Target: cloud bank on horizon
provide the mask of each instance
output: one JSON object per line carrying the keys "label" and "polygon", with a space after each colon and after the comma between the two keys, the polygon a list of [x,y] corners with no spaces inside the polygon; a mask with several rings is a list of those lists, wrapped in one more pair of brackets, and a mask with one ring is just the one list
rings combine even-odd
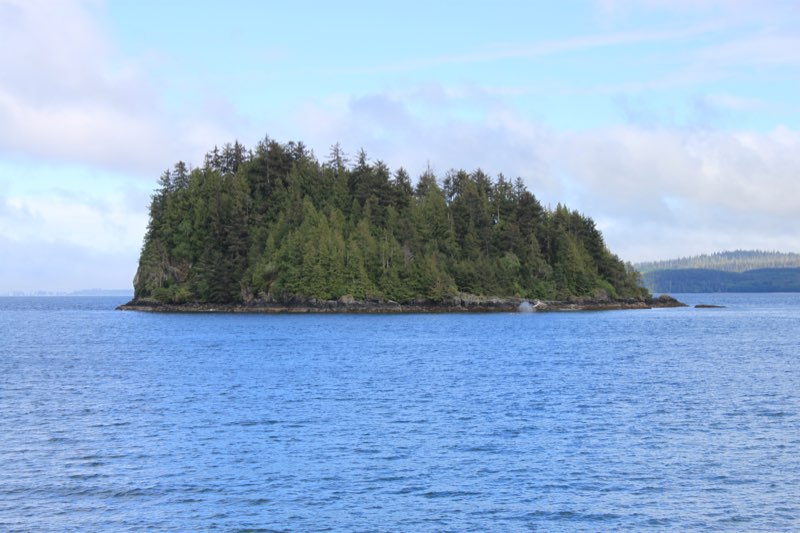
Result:
{"label": "cloud bank on horizon", "polygon": [[523,179],[544,204],[564,203],[595,218],[611,250],[629,261],[652,260],[739,248],[800,251],[800,103],[800,7],[783,1],[590,1],[564,6],[518,2],[433,5],[418,2],[386,7],[344,1],[308,9],[273,3],[136,2],[0,0],[0,250],[0,292],[130,286],[147,221],[147,206],[158,175],[179,160],[199,165],[206,150],[237,139],[250,147],[266,135],[281,141],[302,140],[323,159],[336,141],[352,154],[363,147],[369,156],[418,175],[429,165],[441,178],[451,168],[481,169]]}

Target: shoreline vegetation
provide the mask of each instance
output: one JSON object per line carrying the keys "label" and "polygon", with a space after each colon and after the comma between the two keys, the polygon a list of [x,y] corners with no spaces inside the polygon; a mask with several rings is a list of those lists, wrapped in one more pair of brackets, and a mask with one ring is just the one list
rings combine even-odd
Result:
{"label": "shoreline vegetation", "polygon": [[325,313],[370,314],[437,313],[540,312],[593,311],[685,307],[685,304],[667,295],[657,297],[620,299],[573,298],[561,301],[535,299],[531,301],[520,298],[477,297],[472,295],[463,295],[438,302],[421,299],[403,304],[390,300],[371,299],[367,300],[356,300],[348,295],[336,300],[323,300],[300,298],[282,302],[254,300],[245,304],[186,303],[178,304],[165,303],[152,299],[134,300],[117,308],[119,310],[173,313],[251,313],[256,314]]}
{"label": "shoreline vegetation", "polygon": [[282,144],[266,138],[250,151],[237,142],[209,152],[200,168],[180,162],[163,173],[151,200],[149,221],[134,282],[134,299],[119,309],[176,312],[320,312],[371,313],[621,309],[676,305],[675,301],[654,298],[641,284],[641,274],[610,251],[592,219],[563,205],[543,206],[519,178],[491,177],[482,171],[451,170],[437,177],[429,167],[412,185],[411,177],[402,167],[393,172],[381,161],[370,161],[362,149],[352,162],[337,143],[323,163],[301,143]]}

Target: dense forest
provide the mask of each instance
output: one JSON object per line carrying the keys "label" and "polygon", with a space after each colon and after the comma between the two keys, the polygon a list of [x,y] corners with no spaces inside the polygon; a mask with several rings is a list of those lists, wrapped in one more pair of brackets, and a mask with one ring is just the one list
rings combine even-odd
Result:
{"label": "dense forest", "polygon": [[427,170],[414,183],[402,167],[393,172],[381,161],[370,161],[362,149],[351,163],[337,143],[322,163],[300,142],[279,143],[266,137],[250,151],[237,142],[208,152],[201,167],[191,168],[181,161],[162,174],[152,198],[149,223],[134,284],[135,299],[177,303],[193,302],[234,303],[258,301],[291,302],[300,298],[326,300],[342,298],[437,302],[458,294],[554,299],[584,296],[599,298],[641,298],[649,294],[640,285],[639,273],[609,252],[593,220],[565,207],[544,208],[519,178],[511,182],[501,175],[494,179],[482,172],[450,171],[441,180]]}
{"label": "dense forest", "polygon": [[639,263],[635,265],[636,269],[644,274],[650,272],[660,270],[691,269],[708,269],[726,272],[742,272],[759,269],[788,268],[800,268],[800,254],[794,253],[784,253],[773,251],[747,250],[734,250],[669,260]]}

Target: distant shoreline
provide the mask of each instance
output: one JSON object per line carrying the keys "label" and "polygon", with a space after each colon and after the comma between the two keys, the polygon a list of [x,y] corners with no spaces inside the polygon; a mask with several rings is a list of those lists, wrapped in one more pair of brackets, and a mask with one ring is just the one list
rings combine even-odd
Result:
{"label": "distant shoreline", "polygon": [[22,297],[26,298],[67,297],[125,297],[129,298],[133,295],[133,291],[129,289],[85,289],[87,290],[69,291],[11,291],[0,293],[0,297],[7,297],[11,298]]}
{"label": "distant shoreline", "polygon": [[592,311],[683,307],[687,305],[671,297],[664,295],[657,298],[619,300],[578,298],[563,301],[541,300],[529,300],[518,298],[454,298],[440,302],[422,300],[402,304],[393,301],[379,300],[356,300],[349,298],[333,300],[300,299],[290,302],[278,302],[256,301],[244,304],[187,303],[179,304],[164,303],[148,299],[136,299],[117,307],[117,310],[171,313],[239,313],[262,314],[295,314],[304,313],[371,314],[438,313],[533,312]]}

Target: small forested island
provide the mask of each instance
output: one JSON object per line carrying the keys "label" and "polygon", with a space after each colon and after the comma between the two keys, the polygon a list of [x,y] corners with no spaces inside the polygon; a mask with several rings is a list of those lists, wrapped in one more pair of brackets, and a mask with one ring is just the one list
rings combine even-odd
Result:
{"label": "small forested island", "polygon": [[650,290],[655,291],[689,293],[733,292],[800,292],[800,254],[771,251],[749,250],[736,250],[663,261],[642,263],[635,266],[643,275],[643,283]]}
{"label": "small forested island", "polygon": [[250,151],[237,142],[208,152],[202,166],[194,169],[181,162],[163,173],[151,201],[149,222],[134,283],[134,299],[121,309],[169,311],[310,311],[365,312],[558,309],[605,309],[681,305],[669,297],[655,299],[640,284],[639,273],[608,250],[593,220],[560,204],[554,209],[544,208],[518,177],[513,182],[500,175],[494,180],[481,171],[450,171],[439,181],[430,169],[422,174],[414,186],[403,167],[393,172],[381,161],[371,162],[362,149],[351,164],[337,143],[322,163],[300,142],[281,143],[266,138]]}

